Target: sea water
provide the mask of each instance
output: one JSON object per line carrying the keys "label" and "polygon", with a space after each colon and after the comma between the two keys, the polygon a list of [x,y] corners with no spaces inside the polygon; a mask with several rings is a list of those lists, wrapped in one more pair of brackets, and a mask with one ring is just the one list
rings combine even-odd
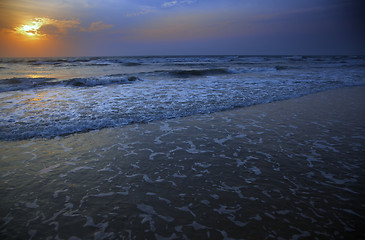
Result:
{"label": "sea water", "polygon": [[[268,106],[260,103],[273,102],[340,87],[364,85],[365,58],[354,56],[187,56],[181,57],[106,57],[19,59],[1,59],[0,70],[0,239],[286,239],[363,239],[364,201],[364,112],[358,112],[361,96],[352,94],[356,102],[330,91],[332,101],[312,94],[306,101],[314,101],[313,109],[308,108],[303,98]],[[255,104],[259,106],[239,111],[221,111]]]}
{"label": "sea water", "polygon": [[297,97],[311,93],[346,86],[363,85],[365,81],[365,58],[361,56],[178,56],[174,57],[112,57],[46,58],[14,58],[0,59],[0,140],[15,140],[39,137],[51,137],[136,123],[219,111]]}

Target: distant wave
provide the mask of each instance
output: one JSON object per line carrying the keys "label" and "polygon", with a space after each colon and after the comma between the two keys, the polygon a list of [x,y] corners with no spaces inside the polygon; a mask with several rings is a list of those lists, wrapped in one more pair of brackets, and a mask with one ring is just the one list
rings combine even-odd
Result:
{"label": "distant wave", "polygon": [[79,65],[94,66],[105,66],[114,64],[118,64],[129,67],[138,66],[142,65],[142,63],[134,60],[135,59],[123,58],[112,58],[94,57],[92,58],[40,58],[30,59],[22,58],[24,59],[18,58],[0,59],[0,63],[7,64],[26,64],[32,66],[50,65],[51,66],[75,66]]}
{"label": "distant wave", "polygon": [[188,70],[176,70],[168,71],[169,74],[173,76],[180,77],[187,77],[198,76],[215,75],[224,74],[228,74],[233,73],[226,69],[216,68],[214,69],[206,69]]}
{"label": "distant wave", "polygon": [[15,91],[22,90],[26,90],[34,88],[38,88],[54,86],[62,86],[85,87],[92,87],[104,85],[119,84],[126,84],[131,83],[138,80],[141,80],[141,78],[135,76],[115,75],[108,75],[108,76],[88,78],[76,78],[65,80],[58,81],[54,78],[16,78],[6,79],[0,80],[0,92]]}
{"label": "distant wave", "polygon": [[125,84],[133,82],[137,80],[141,80],[140,78],[133,76],[125,77],[127,76],[122,76],[122,77],[114,75],[109,75],[109,76],[98,78],[78,78],[66,80],[60,82],[61,84],[65,84],[66,86],[85,87],[91,87],[103,85],[120,84]]}
{"label": "distant wave", "polygon": [[295,67],[291,66],[278,65],[276,67],[275,65],[275,69],[278,71],[285,70],[295,69],[299,69],[303,67],[299,66]]}
{"label": "distant wave", "polygon": [[27,63],[33,65],[56,65],[61,64],[69,61],[65,60],[67,59],[58,59],[56,60],[28,60]]}
{"label": "distant wave", "polygon": [[243,67],[239,68],[213,68],[195,69],[173,70],[159,70],[152,73],[163,74],[167,74],[174,77],[180,78],[201,77],[207,76],[222,75],[238,74],[243,73],[264,72],[267,71],[274,71],[279,70],[273,67]]}
{"label": "distant wave", "polygon": [[138,66],[142,65],[142,63],[134,62],[124,62],[123,65],[126,66]]}
{"label": "distant wave", "polygon": [[0,80],[0,92],[14,91],[23,90],[34,88],[37,88],[45,86],[49,86],[57,84],[57,82],[51,82],[56,79],[54,78],[13,78],[9,79],[6,79]]}

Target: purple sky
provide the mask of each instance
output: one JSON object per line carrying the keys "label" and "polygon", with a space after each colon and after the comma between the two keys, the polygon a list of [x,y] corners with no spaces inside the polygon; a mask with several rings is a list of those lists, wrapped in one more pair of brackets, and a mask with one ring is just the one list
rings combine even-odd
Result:
{"label": "purple sky", "polygon": [[[81,0],[77,1],[67,0],[1,0],[0,5],[0,57],[23,56],[31,56],[142,55],[243,54],[365,54],[365,1],[357,0],[174,0],[150,0]],[[31,28],[32,24],[38,24],[38,29]],[[23,29],[22,34],[15,29]]]}

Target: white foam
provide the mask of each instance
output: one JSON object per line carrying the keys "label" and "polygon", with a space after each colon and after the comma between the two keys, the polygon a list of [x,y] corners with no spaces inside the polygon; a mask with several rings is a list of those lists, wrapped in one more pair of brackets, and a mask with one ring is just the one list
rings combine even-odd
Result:
{"label": "white foam", "polygon": [[196,162],[198,163],[194,163],[194,165],[204,168],[208,168],[212,166],[213,165],[208,163],[204,163]]}
{"label": "white foam", "polygon": [[188,151],[187,152],[192,154],[203,153],[208,152],[203,150],[198,150],[192,141],[186,141],[186,144],[187,142],[190,146],[190,148],[184,150]]}
{"label": "white foam", "polygon": [[[168,216],[164,216],[156,213],[156,212],[153,207],[148,205],[142,204],[137,204],[137,208],[143,212],[144,212],[150,215],[148,216],[155,215],[167,222],[171,222],[175,219],[173,218]],[[145,216],[146,220],[144,220],[145,221],[147,220],[150,221],[153,219]]]}
{"label": "white foam", "polygon": [[90,196],[97,197],[101,197],[112,196],[116,193],[114,192],[105,192],[107,193],[103,193],[88,195]]}
{"label": "white foam", "polygon": [[193,223],[186,226],[192,226],[195,230],[206,229],[210,229],[208,227],[198,223],[195,221],[193,221]]}
{"label": "white foam", "polygon": [[355,178],[351,178],[339,179],[334,177],[334,174],[322,171],[320,171],[322,175],[323,176],[329,180],[335,183],[336,184],[342,185],[349,182],[357,182],[357,179]]}
{"label": "white foam", "polygon": [[102,168],[104,169],[99,169],[98,172],[113,172],[115,171],[111,168],[106,166],[107,167]]}
{"label": "white foam", "polygon": [[37,204],[37,200],[39,199],[35,199],[32,203],[26,202],[25,205],[27,208],[37,208],[40,206]]}
{"label": "white foam", "polygon": [[257,221],[262,221],[262,217],[258,214],[256,214],[256,216],[251,219],[253,219]]}
{"label": "white foam", "polygon": [[239,227],[244,227],[249,223],[239,221],[237,220],[236,219],[234,216],[228,216],[227,218],[232,222]]}
{"label": "white foam", "polygon": [[262,173],[260,169],[255,166],[253,167],[252,167],[249,169],[253,172],[254,172],[255,175],[261,175]]}
{"label": "white foam", "polygon": [[156,214],[156,213],[152,206],[147,205],[143,204],[137,204],[137,208],[142,211],[149,214],[153,215]]}
{"label": "white foam", "polygon": [[226,183],[222,182],[221,181],[221,185],[216,189],[223,191],[234,191],[239,197],[240,198],[244,198],[244,197],[240,189],[242,187],[238,186],[239,187],[235,186],[228,186]]}
{"label": "white foam", "polygon": [[2,219],[4,222],[3,226],[7,225],[7,224],[15,218],[9,213],[4,217]]}
{"label": "white foam", "polygon": [[140,169],[140,167],[136,164],[130,164],[131,166],[135,168]]}
{"label": "white foam", "polygon": [[324,140],[320,140],[322,141],[317,141],[313,143],[314,147],[319,148],[325,150],[329,150],[334,152],[336,153],[340,152],[337,149],[330,145],[333,145]]}
{"label": "white foam", "polygon": [[131,187],[129,186],[127,187],[123,187],[124,192],[117,192],[117,194],[126,196],[127,195],[129,194],[129,191]]}
{"label": "white foam", "polygon": [[178,178],[187,178],[187,176],[183,174],[182,175],[179,171],[178,173],[175,173],[174,172],[173,177]]}
{"label": "white foam", "polygon": [[56,190],[53,195],[54,198],[57,198],[60,192],[61,193],[69,191],[67,190],[69,189],[66,189],[62,190]]}
{"label": "white foam", "polygon": [[211,197],[217,200],[219,199],[219,195],[215,194],[210,194]]}
{"label": "white foam", "polygon": [[192,212],[189,208],[191,205],[192,207],[192,204],[188,204],[190,205],[180,207],[176,207],[177,209],[182,211],[190,213],[193,217],[196,217],[196,214]]}
{"label": "white foam", "polygon": [[232,208],[224,205],[220,205],[220,208],[218,209],[212,209],[222,215],[223,214],[227,214],[232,215],[241,209],[241,207],[239,206],[235,207],[237,208]]}
{"label": "white foam", "polygon": [[149,157],[150,160],[154,160],[155,158],[155,156],[160,155],[165,155],[165,153],[161,152],[157,152],[155,153],[151,153]]}
{"label": "white foam", "polygon": [[68,172],[74,173],[81,170],[90,170],[94,168],[90,167],[80,166],[82,167],[78,167],[71,170]]}
{"label": "white foam", "polygon": [[200,201],[202,204],[208,205],[211,203],[209,202],[211,201],[207,200],[204,199]]}
{"label": "white foam", "polygon": [[183,230],[182,231],[183,226],[179,225],[180,226],[175,226],[175,230],[178,232],[182,232]]}
{"label": "white foam", "polygon": [[279,210],[275,212],[281,215],[286,215],[290,213],[292,211],[288,210]]}
{"label": "white foam", "polygon": [[62,165],[60,164],[57,164],[50,166],[39,171],[40,174],[44,174],[48,173],[57,168]]}
{"label": "white foam", "polygon": [[274,220],[277,218],[271,214],[267,212],[264,213],[264,214]]}
{"label": "white foam", "polygon": [[218,144],[223,146],[226,141],[227,143],[227,141],[232,139],[231,135],[228,135],[227,137],[219,139],[215,138],[214,139],[213,138],[214,142],[218,143]]}
{"label": "white foam", "polygon": [[158,199],[167,203],[168,204],[172,203],[171,202],[171,201],[167,199],[162,197],[158,197]]}

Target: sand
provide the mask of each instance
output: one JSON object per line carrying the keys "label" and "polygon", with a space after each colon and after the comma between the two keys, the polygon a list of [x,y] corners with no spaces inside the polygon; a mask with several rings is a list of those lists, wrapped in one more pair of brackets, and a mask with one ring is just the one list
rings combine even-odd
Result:
{"label": "sand", "polygon": [[119,239],[143,238],[154,239],[265,239],[297,239],[302,237],[328,239],[352,239],[365,238],[362,226],[365,216],[364,165],[365,137],[365,87],[354,87],[327,91],[294,99],[216,113],[153,122],[72,135],[53,139],[38,139],[0,143],[0,196],[1,236],[9,239],[26,238],[43,239],[47,237],[66,239],[72,238]]}

